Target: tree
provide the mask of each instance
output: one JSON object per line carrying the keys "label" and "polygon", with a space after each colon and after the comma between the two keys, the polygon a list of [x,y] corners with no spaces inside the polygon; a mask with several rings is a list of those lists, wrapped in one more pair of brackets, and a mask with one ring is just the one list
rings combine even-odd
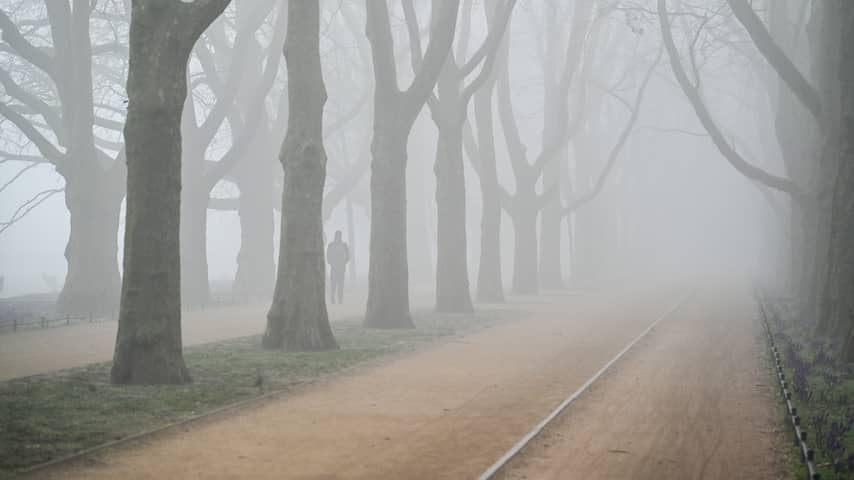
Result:
{"label": "tree", "polygon": [[366,32],[371,45],[375,82],[371,175],[371,223],[368,300],[364,324],[369,327],[386,328],[409,328],[413,326],[409,309],[409,299],[406,236],[406,189],[405,180],[407,139],[416,118],[429,96],[452,45],[459,4],[459,0],[433,0],[434,26],[423,61],[408,89],[402,92],[398,86],[391,30],[386,0],[366,2],[367,11]]}
{"label": "tree", "polygon": [[[492,6],[486,14],[495,17],[489,19],[490,31],[486,38],[470,59],[459,65],[453,54],[449,54],[438,77],[436,95],[430,97],[428,104],[439,133],[435,164],[437,217],[436,296],[435,308],[437,312],[464,313],[473,311],[469,289],[466,230],[465,185],[462,138],[469,102],[477,90],[482,87],[490,76],[509,18],[516,4],[516,0],[509,0],[499,6]],[[404,5],[410,37],[414,67],[418,68],[421,56],[417,25],[411,0],[405,0]],[[482,64],[476,76],[466,85],[466,78],[474,72]],[[467,45],[468,32],[464,32],[459,45]],[[459,57],[464,60],[465,50],[461,48]],[[465,11],[470,13],[471,7],[469,2]]]}
{"label": "tree", "polygon": [[839,177],[845,180],[845,188],[836,190],[842,197],[834,204],[843,207],[836,210],[842,218],[843,225],[847,227],[843,231],[845,235],[845,254],[839,258],[847,268],[841,283],[845,289],[845,303],[841,309],[842,314],[839,322],[842,327],[838,329],[842,340],[842,358],[849,363],[854,363],[854,292],[851,281],[854,276],[852,261],[854,257],[854,211],[849,207],[854,199],[854,55],[854,7],[851,3],[842,1],[840,5],[840,17],[841,29],[839,77],[841,89],[841,139],[842,139],[840,163],[843,168],[843,175]]}
{"label": "tree", "polygon": [[[539,292],[537,220],[540,212],[553,195],[558,195],[557,184],[552,184],[551,188],[538,194],[537,187],[546,165],[553,161],[555,155],[566,146],[580,123],[582,117],[585,94],[584,81],[578,82],[575,116],[570,120],[567,106],[572,81],[584,73],[578,74],[584,45],[596,45],[589,37],[593,1],[586,0],[575,5],[573,25],[566,48],[557,50],[564,65],[559,74],[555,72],[554,84],[544,96],[544,108],[550,112],[544,117],[542,149],[537,156],[529,160],[526,148],[520,135],[512,103],[510,92],[509,48],[505,48],[506,53],[497,82],[497,92],[499,116],[515,181],[515,191],[512,195],[505,189],[501,188],[502,206],[512,219],[514,227],[514,252],[512,289],[515,294],[535,294]],[[554,104],[554,115],[548,105]]]}
{"label": "tree", "polygon": [[182,356],[180,284],[180,265],[181,119],[187,92],[187,63],[194,44],[213,20],[223,12],[231,0],[197,0],[192,3],[175,2],[171,0],[132,0],[128,81],[128,113],[124,131],[128,171],[124,265],[119,321],[111,378],[115,384],[177,384],[189,382],[190,377]]}
{"label": "tree", "polygon": [[[282,6],[272,20],[272,33],[266,49],[260,44],[257,31],[274,10],[275,0],[260,0],[251,2],[238,2],[235,7],[233,32],[226,28],[225,22],[215,22],[193,51],[201,70],[191,83],[192,91],[186,103],[182,124],[184,151],[181,230],[182,252],[182,301],[184,305],[203,306],[209,304],[210,296],[207,259],[207,213],[211,191],[248,157],[263,149],[269,118],[263,107],[279,70],[281,56],[278,47],[283,42],[286,17]],[[210,161],[210,150],[226,122],[231,135],[229,148],[215,161]],[[245,226],[272,230],[272,216],[256,219],[243,209]],[[253,268],[261,282],[265,274],[272,274],[272,259],[259,259]],[[257,189],[258,199],[253,198],[251,193],[246,195],[246,203],[266,201],[263,189]],[[251,256],[242,251],[240,257],[245,271]],[[257,240],[256,246],[273,245],[255,236],[246,239]],[[202,119],[199,113],[207,102],[213,103]]]}
{"label": "tree", "polygon": [[480,184],[482,210],[481,215],[480,257],[477,278],[477,297],[479,301],[496,302],[504,302],[504,294],[501,261],[501,187],[498,180],[496,160],[493,107],[493,100],[495,93],[495,76],[493,72],[483,85],[475,94],[474,107],[475,121],[477,128],[477,140],[467,131],[465,143],[467,155],[477,174]]}
{"label": "tree", "polygon": [[288,24],[284,51],[289,73],[288,89],[289,105],[288,129],[280,156],[285,172],[285,182],[282,203],[281,237],[277,279],[272,306],[267,316],[268,322],[262,341],[264,348],[284,348],[288,350],[325,350],[338,348],[329,323],[325,300],[325,271],[322,210],[323,194],[326,172],[326,155],[323,143],[322,130],[323,107],[326,101],[326,92],[322,77],[319,44],[320,19],[318,2],[289,1],[288,6]]}
{"label": "tree", "polygon": [[749,163],[733,147],[720,129],[703,101],[698,85],[691,82],[681,62],[679,52],[673,39],[666,0],[658,0],[658,11],[663,41],[669,56],[672,70],[676,79],[695,111],[701,123],[709,134],[715,145],[724,157],[732,166],[746,177],[770,188],[784,192],[796,200],[800,200],[804,197],[801,189],[790,179],[771,174],[764,170]]}
{"label": "tree", "polygon": [[[582,78],[577,81],[580,94],[576,103],[572,127],[567,128],[569,116],[569,90],[574,76],[580,76],[585,44],[588,38],[594,1],[579,1],[574,4],[572,26],[566,50],[561,49],[562,36],[558,27],[559,11],[556,4],[546,4],[544,14],[546,26],[543,72],[544,82],[543,100],[544,112],[542,136],[542,149],[554,148],[543,156],[542,180],[544,190],[550,194],[545,199],[540,216],[539,257],[538,273],[540,287],[554,289],[563,288],[563,278],[561,266],[561,224],[563,217],[561,210],[561,184],[560,179],[561,153],[565,153],[565,144],[560,137],[574,136],[586,112],[585,83],[587,79]],[[550,147],[558,142],[562,144],[561,148]],[[565,71],[559,71],[562,63]]]}
{"label": "tree", "polygon": [[[0,66],[0,82],[9,101],[0,100],[0,115],[8,120],[39,151],[37,156],[0,152],[5,159],[52,164],[65,181],[65,202],[70,214],[70,234],[65,252],[68,268],[66,279],[57,301],[57,311],[68,314],[102,314],[115,311],[119,295],[119,274],[117,260],[117,238],[120,205],[124,195],[125,162],[122,157],[122,145],[111,140],[109,133],[121,130],[121,118],[115,112],[119,105],[108,105],[114,98],[96,99],[92,92],[97,83],[112,84],[112,73],[104,73],[104,66],[116,68],[123,63],[126,47],[110,28],[99,29],[97,37],[108,40],[93,44],[90,20],[97,19],[110,23],[125,13],[97,9],[87,0],[45,2],[51,48],[46,49],[33,42],[43,42],[43,37],[27,38],[34,32],[22,33],[7,13],[0,9],[0,28],[4,49],[17,57],[16,71]],[[39,193],[18,212],[26,214],[50,195],[63,191],[56,189]],[[15,214],[9,224],[24,216]]]}

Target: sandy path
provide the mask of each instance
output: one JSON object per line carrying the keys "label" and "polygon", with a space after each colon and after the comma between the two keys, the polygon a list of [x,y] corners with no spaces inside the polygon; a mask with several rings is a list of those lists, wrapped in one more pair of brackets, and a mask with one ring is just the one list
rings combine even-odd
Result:
{"label": "sandy path", "polygon": [[703,295],[680,309],[680,313],[664,321],[585,394],[566,410],[553,424],[498,475],[502,480],[537,479],[762,479],[785,478],[775,448],[777,422],[769,379],[761,357],[763,347],[748,299],[744,295],[719,293],[713,296]]}
{"label": "sandy path", "polygon": [[100,454],[79,464],[41,474],[48,478],[176,478],[405,479],[474,478],[552,408],[670,306],[675,295],[671,293],[549,298],[549,303],[535,304],[529,318],[440,344],[396,360],[343,375],[295,394],[254,408]]}

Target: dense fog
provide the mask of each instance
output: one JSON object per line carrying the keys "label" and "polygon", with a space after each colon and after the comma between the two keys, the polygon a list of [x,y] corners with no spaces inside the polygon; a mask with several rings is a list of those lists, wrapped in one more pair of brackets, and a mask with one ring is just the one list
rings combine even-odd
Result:
{"label": "dense fog", "polygon": [[[664,54],[658,61],[634,125],[598,195],[560,222],[560,265],[566,282],[581,282],[633,266],[695,272],[730,264],[750,274],[784,272],[787,198],[741,176],[718,152],[675,82]],[[241,223],[236,204],[244,192],[258,188],[269,196],[281,191],[282,171],[276,157],[286,126],[287,66],[271,56],[281,6],[274,1],[233,2],[200,39],[189,62],[188,73],[196,125],[204,125],[192,165],[186,159],[193,133],[185,130],[185,176],[202,178],[209,167],[198,163],[222,161],[242,133],[230,123],[236,115],[244,128],[252,117],[263,116],[249,148],[241,147],[234,165],[211,186],[210,198],[233,199],[227,206],[212,202],[207,209],[205,243],[192,249],[206,252],[207,278],[219,296],[232,290],[241,246]],[[561,205],[592,189],[630,116],[629,106],[661,44],[655,15],[638,3],[602,1],[593,5],[577,73],[569,85],[567,112],[573,123],[567,141],[550,162],[548,183],[557,180]],[[364,35],[364,7],[354,2],[322,3],[321,58],[328,95],[324,116],[328,169],[323,227],[327,237],[341,229],[352,244],[356,282],[367,277],[369,237],[369,174],[373,82],[369,46]],[[674,25],[687,64],[689,40],[693,42],[706,103],[734,146],[752,163],[774,173],[784,170],[769,120],[770,89],[775,83],[768,66],[750,46],[745,32],[720,2],[692,2],[677,8],[711,18],[702,31],[689,16]],[[60,191],[23,215],[13,215],[39,192],[64,188],[65,182],[52,164],[15,161],[15,155],[42,156],[31,139],[5,117],[2,132],[3,165],[2,218],[17,220],[0,234],[0,252],[5,296],[59,292],[66,274],[65,245],[69,235],[69,213]],[[547,101],[544,80],[564,65],[575,3],[522,1],[516,6],[509,28],[509,86],[519,134],[530,159],[542,150]],[[91,16],[94,105],[96,146],[108,157],[116,157],[121,147],[121,123],[126,102],[128,3],[119,1],[95,1]],[[430,289],[435,280],[436,245],[435,162],[438,134],[428,106],[424,106],[409,136],[407,169],[409,268],[411,281]],[[7,104],[27,107],[25,95],[34,95],[45,108],[63,109],[52,80],[13,49],[0,52],[4,70],[14,84],[4,83]],[[481,194],[472,151],[464,149],[468,272],[474,286],[478,266]],[[488,30],[484,1],[463,2],[453,51],[460,65],[485,40]],[[43,3],[11,0],[3,8],[12,21],[28,26],[22,33],[31,44],[53,52],[50,22]],[[391,24],[401,86],[412,80],[409,40],[401,4],[391,2]],[[515,180],[495,107],[495,160],[500,187],[514,193]],[[513,274],[513,222],[504,212],[500,236],[503,282],[509,285]],[[259,219],[268,238],[257,246],[278,249],[276,200]],[[57,131],[31,107],[21,114],[49,141],[56,142]],[[423,44],[429,39],[430,2],[415,2]],[[120,269],[124,221],[122,212],[115,235]],[[467,131],[477,130],[473,104],[468,108]],[[266,92],[262,114],[256,111],[258,91]],[[267,264],[278,255],[268,251],[255,253]],[[262,74],[274,60],[279,63],[275,76]],[[272,269],[258,287],[272,289]],[[217,125],[204,123],[214,114]]]}

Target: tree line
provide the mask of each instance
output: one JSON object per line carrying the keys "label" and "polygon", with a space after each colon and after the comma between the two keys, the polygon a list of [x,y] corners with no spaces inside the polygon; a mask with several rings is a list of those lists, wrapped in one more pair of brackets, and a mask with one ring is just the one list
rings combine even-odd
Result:
{"label": "tree line", "polygon": [[[461,314],[474,311],[467,259],[466,172],[473,172],[480,186],[479,255],[474,295],[482,301],[502,301],[501,222],[506,215],[513,229],[512,294],[532,294],[564,286],[561,256],[571,255],[574,276],[593,275],[617,233],[580,212],[602,193],[637,123],[648,86],[668,62],[674,81],[724,160],[757,185],[771,203],[785,203],[790,254],[790,290],[798,300],[802,317],[819,319],[815,335],[838,339],[840,354],[854,361],[854,323],[848,197],[851,130],[851,6],[846,2],[765,1],[763,10],[743,0],[695,2],[608,0],[545,2],[460,0],[339,2],[208,0],[66,0],[39,5],[10,0],[1,8],[0,115],[5,121],[3,145],[24,144],[24,148],[0,150],[0,161],[22,164],[19,176],[38,165],[52,164],[65,181],[65,188],[39,192],[20,209],[25,213],[60,192],[70,213],[71,232],[66,249],[68,274],[56,307],[66,313],[120,310],[112,380],[117,383],[183,383],[191,379],[181,357],[181,306],[209,303],[206,240],[208,210],[237,210],[241,224],[241,244],[233,289],[241,298],[273,298],[262,346],[295,350],[337,349],[326,310],[323,224],[336,206],[344,206],[352,224],[352,204],[363,205],[370,220],[368,295],[364,325],[373,328],[410,328],[406,174],[409,137],[420,115],[428,113],[438,133],[435,148],[435,310]],[[755,68],[768,100],[756,120],[772,126],[785,174],[751,163],[715,119],[704,93],[699,56],[726,47]],[[513,88],[520,52],[513,49],[513,23],[533,23],[532,53],[542,68],[541,122],[538,145],[525,144]],[[618,45],[656,38],[626,66],[608,60]],[[324,82],[350,82],[356,91],[331,107]],[[615,101],[626,110],[618,129],[602,123],[608,101]],[[117,241],[122,201],[125,205],[123,269],[119,275]],[[498,175],[497,151],[507,152],[513,189]],[[279,255],[275,262],[273,209],[280,214]],[[568,171],[565,159],[571,148],[579,159],[598,156]],[[353,44],[347,49],[328,31],[334,27]],[[225,183],[236,186],[238,197],[217,194]],[[592,142],[608,153],[590,155]],[[562,238],[573,244],[565,253]]]}

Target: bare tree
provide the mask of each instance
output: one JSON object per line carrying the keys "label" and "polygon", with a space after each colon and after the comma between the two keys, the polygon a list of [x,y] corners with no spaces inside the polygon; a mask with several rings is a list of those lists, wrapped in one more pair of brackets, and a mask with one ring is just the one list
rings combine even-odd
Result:
{"label": "bare tree", "polygon": [[[236,3],[233,33],[228,31],[223,22],[217,22],[205,35],[193,51],[202,69],[202,75],[191,81],[192,93],[202,90],[213,94],[212,105],[203,119],[197,113],[200,103],[193,94],[188,97],[182,122],[184,150],[181,239],[182,243],[182,304],[200,306],[209,304],[210,295],[207,262],[207,211],[212,190],[244,160],[254,154],[264,155],[264,142],[268,140],[269,119],[264,108],[266,100],[278,73],[281,57],[278,46],[283,42],[286,18],[284,6],[279,8],[272,21],[272,33],[266,49],[258,42],[257,31],[274,10],[275,0]],[[231,134],[230,147],[215,161],[210,161],[210,148],[226,122]],[[247,204],[253,199],[250,193],[246,198]],[[255,71],[253,78],[248,75],[249,71]],[[241,258],[247,258],[246,252],[242,252]],[[247,214],[247,223],[251,222]]]}
{"label": "bare tree", "polygon": [[365,325],[369,327],[390,328],[405,328],[413,326],[410,314],[406,238],[406,190],[405,179],[407,138],[416,118],[429,96],[452,45],[459,5],[459,0],[434,0],[432,35],[421,65],[408,89],[401,91],[398,86],[392,37],[386,0],[367,2],[366,30],[371,46],[375,81],[374,110],[374,126],[371,171],[371,230],[368,298]]}
{"label": "bare tree", "polygon": [[329,323],[325,300],[325,272],[322,211],[323,192],[326,175],[326,155],[323,143],[322,130],[323,107],[326,101],[326,92],[322,76],[319,46],[320,12],[318,2],[289,1],[288,6],[288,25],[284,51],[289,73],[288,89],[289,105],[288,130],[280,156],[285,172],[285,182],[282,203],[281,237],[277,279],[272,306],[268,314],[268,323],[262,342],[264,348],[284,348],[288,350],[325,350],[337,348]]}
{"label": "bare tree", "polygon": [[756,181],[770,188],[781,191],[798,200],[803,199],[803,191],[789,179],[771,174],[764,170],[749,163],[733,147],[712,117],[703,100],[698,86],[691,82],[682,64],[679,52],[673,39],[666,0],[658,0],[658,12],[664,44],[668,52],[672,69],[677,81],[697,114],[698,118],[709,134],[716,147],[730,164],[746,177]]}
{"label": "bare tree", "polygon": [[[488,9],[490,32],[471,58],[460,65],[453,54],[449,54],[438,77],[436,95],[430,97],[428,104],[439,133],[435,165],[437,216],[436,296],[435,309],[440,312],[464,313],[473,311],[469,289],[466,228],[465,189],[462,137],[470,100],[477,90],[482,87],[490,76],[510,16],[516,3],[516,0],[509,0]],[[418,68],[421,55],[417,24],[411,0],[405,0],[404,6],[410,37],[414,67]],[[467,45],[469,33],[464,31],[460,40],[460,46]],[[466,80],[479,67],[481,67],[476,76],[466,84]],[[464,46],[458,56],[463,60],[466,52]],[[471,15],[467,15],[463,27],[467,28]],[[470,2],[465,10],[470,14],[471,6]]]}
{"label": "bare tree", "polygon": [[128,113],[124,131],[128,170],[124,266],[119,323],[111,376],[112,382],[118,384],[177,384],[189,382],[190,376],[183,359],[181,333],[180,271],[181,135],[181,118],[187,91],[187,63],[194,44],[213,20],[223,12],[231,0],[198,0],[192,3],[175,2],[171,0],[132,0],[128,82]]}
{"label": "bare tree", "polygon": [[119,107],[102,104],[105,100],[94,97],[96,82],[111,82],[113,73],[104,73],[104,65],[122,64],[126,48],[118,37],[93,45],[90,22],[94,18],[122,18],[122,12],[97,11],[88,0],[45,3],[51,48],[45,49],[33,42],[43,41],[42,37],[31,39],[16,26],[9,14],[0,9],[0,29],[5,49],[18,57],[18,71],[13,71],[0,67],[0,82],[9,101],[0,100],[0,115],[9,121],[38,150],[38,155],[17,155],[12,152],[0,152],[3,159],[52,164],[65,181],[65,188],[41,192],[28,202],[4,225],[3,230],[54,194],[64,192],[66,205],[70,214],[70,234],[65,252],[68,268],[66,279],[58,298],[57,308],[60,312],[74,314],[106,313],[115,310],[119,295],[119,274],[117,260],[117,236],[120,206],[124,195],[125,165],[121,143],[113,141],[104,132],[118,132],[123,124],[112,111]]}
{"label": "bare tree", "polygon": [[549,112],[544,118],[542,147],[538,155],[529,160],[526,147],[520,135],[510,93],[509,58],[503,59],[497,83],[497,92],[499,116],[515,181],[515,191],[512,195],[505,189],[501,188],[502,206],[512,219],[514,226],[514,267],[512,284],[513,292],[519,294],[534,294],[539,292],[537,220],[541,210],[559,191],[556,183],[551,183],[548,189],[538,194],[537,186],[546,167],[569,142],[582,119],[585,94],[584,82],[580,80],[575,101],[576,108],[574,117],[570,118],[568,108],[570,89],[574,80],[584,74],[579,71],[584,45],[596,45],[595,37],[591,40],[588,34],[591,25],[593,1],[586,0],[576,4],[573,19],[573,25],[566,48],[556,49],[557,59],[562,60],[563,68],[555,72],[555,77],[547,82],[554,82],[544,97],[544,104]]}

